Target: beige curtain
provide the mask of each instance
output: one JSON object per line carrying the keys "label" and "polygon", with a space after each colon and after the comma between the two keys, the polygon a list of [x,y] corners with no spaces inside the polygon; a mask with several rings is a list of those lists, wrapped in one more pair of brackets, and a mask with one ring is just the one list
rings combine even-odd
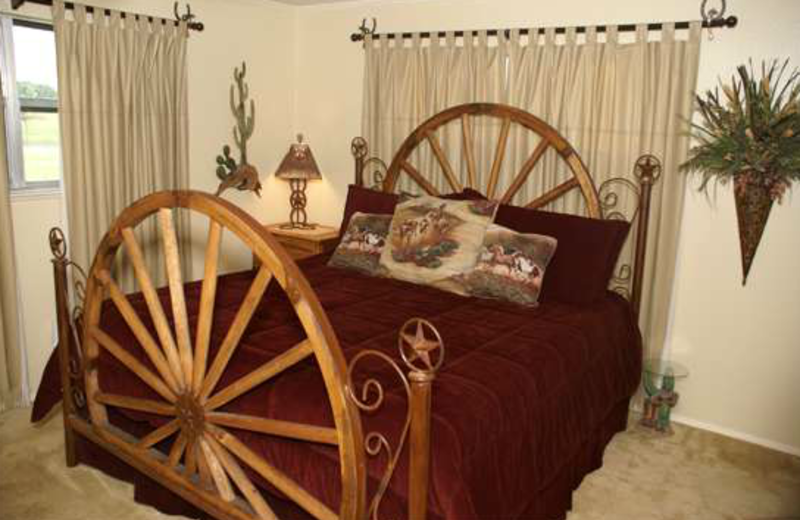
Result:
{"label": "beige curtain", "polygon": [[[560,39],[549,29],[543,37],[530,38],[523,44],[518,34],[512,34],[509,50],[510,60],[508,102],[539,116],[557,129],[579,152],[598,185],[610,177],[623,176],[635,181],[632,171],[636,158],[645,153],[656,155],[663,163],[663,174],[654,188],[640,323],[645,339],[647,355],[657,357],[661,355],[667,329],[686,177],[678,172],[678,166],[687,156],[689,141],[685,122],[691,118],[693,93],[696,86],[700,45],[701,22],[697,22],[677,36],[673,24],[666,24],[662,32],[650,32],[641,24],[633,34],[618,34],[614,26],[601,38],[592,28],[580,40],[575,30],[570,30]],[[566,172],[554,153],[549,153],[519,196],[518,202],[526,201],[565,180]],[[518,170],[533,150],[534,142],[518,134],[512,141],[510,168]],[[577,191],[554,203],[551,209],[573,213],[581,211],[579,195]],[[619,208],[629,217],[633,212],[634,196],[622,186]],[[632,250],[623,252],[621,264],[630,263]]]}
{"label": "beige curtain", "polygon": [[[109,16],[88,17],[84,6],[78,4],[70,16],[65,12],[63,2],[56,1],[53,8],[58,62],[59,97],[63,154],[64,184],[72,260],[89,267],[97,246],[113,220],[122,210],[137,199],[160,190],[189,188],[186,55],[187,27],[156,19],[152,22],[127,16],[124,20],[116,10]],[[157,280],[164,281],[164,267],[157,235],[155,218],[141,224],[139,237],[151,275]],[[182,232],[184,273],[190,268],[188,234]],[[133,285],[128,269],[123,267],[121,277],[126,288],[131,289]],[[179,229],[188,230],[188,216],[181,213],[178,219]]]}
{"label": "beige curtain", "polygon": [[23,352],[19,322],[18,293],[16,283],[15,254],[11,211],[9,195],[6,146],[4,97],[0,95],[0,156],[0,412],[23,404],[25,378],[23,368]]}
{"label": "beige curtain", "polygon": [[[443,37],[424,41],[417,35],[411,40],[405,40],[398,34],[393,40],[382,36],[374,40],[368,35],[365,44],[365,69],[362,131],[370,146],[370,155],[389,160],[412,130],[431,116],[449,107],[470,102],[501,102],[504,95],[504,77],[506,54],[504,47],[489,46],[486,31],[478,31],[457,40],[452,32]],[[466,178],[466,164],[462,162],[460,126],[448,125],[438,136],[443,148],[448,151],[453,168],[461,175],[462,181]],[[426,175],[438,189],[445,189],[445,180],[429,146],[426,144],[420,147],[410,161],[424,172],[437,172]],[[473,131],[477,142],[485,142],[499,133],[497,125],[486,121],[476,122]],[[405,175],[401,175],[399,186],[401,190],[418,193],[419,187]],[[490,155],[479,147],[476,151],[476,164],[490,161]]]}

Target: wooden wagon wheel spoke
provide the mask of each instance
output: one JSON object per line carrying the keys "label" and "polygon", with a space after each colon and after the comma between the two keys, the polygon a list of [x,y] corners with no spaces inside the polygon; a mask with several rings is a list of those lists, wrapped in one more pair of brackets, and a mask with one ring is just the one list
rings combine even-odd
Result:
{"label": "wooden wagon wheel spoke", "polygon": [[441,195],[440,194],[437,189],[426,179],[421,175],[419,171],[406,161],[401,164],[401,168],[421,187],[425,190],[427,194],[435,196]]}
{"label": "wooden wagon wheel spoke", "polygon": [[107,405],[160,415],[169,416],[175,415],[176,411],[173,405],[152,400],[102,392],[98,392],[93,396],[96,401]]}
{"label": "wooden wagon wheel spoke", "polygon": [[466,159],[468,171],[468,187],[474,189],[476,185],[476,171],[472,139],[472,133],[470,121],[470,116],[464,113],[461,117],[461,123],[464,155]]}
{"label": "wooden wagon wheel spoke", "polygon": [[174,380],[179,383],[181,391],[185,385],[185,379],[182,372],[179,354],[167,318],[156,290],[146,267],[143,254],[132,229],[125,227],[121,232],[127,253],[131,261],[138,282],[160,341],[174,376]]}
{"label": "wooden wagon wheel spoke", "polygon": [[177,419],[173,419],[141,439],[137,445],[142,448],[145,449],[149,448],[160,442],[176,432],[180,429],[180,424]]}
{"label": "wooden wagon wheel spoke", "polygon": [[452,167],[441,146],[437,137],[431,132],[427,132],[426,137],[429,142],[434,154],[442,169],[451,187],[454,192],[459,192],[463,191],[463,187],[456,177]]}
{"label": "wooden wagon wheel spoke", "polygon": [[230,477],[245,497],[253,509],[261,520],[278,520],[276,516],[261,494],[236,461],[211,435],[205,435],[201,442],[207,443]]}
{"label": "wooden wagon wheel spoke", "polygon": [[176,350],[170,356],[170,349],[165,349],[167,356],[166,360],[158,345],[152,337],[125,295],[111,278],[108,271],[102,270],[97,275],[98,280],[106,287],[114,304],[159,373],[172,390],[178,394],[183,386],[180,376],[180,367]]}
{"label": "wooden wagon wheel spoke", "polygon": [[217,271],[222,228],[218,222],[211,220],[209,230],[208,241],[205,255],[204,278],[201,294],[194,355],[193,391],[195,395],[199,394],[206,369],[208,349],[213,318],[214,303],[217,285]]}
{"label": "wooden wagon wheel spoke", "polygon": [[168,208],[160,208],[158,215],[164,249],[164,254],[172,305],[174,325],[182,371],[187,388],[192,388],[193,366],[192,350],[189,329],[188,319],[181,270],[178,246],[172,215],[172,210]]}
{"label": "wooden wagon wheel spoke", "polygon": [[222,412],[209,412],[206,417],[208,421],[216,425],[229,427],[310,442],[333,445],[338,445],[338,436],[335,428],[323,427],[246,415],[242,415]]}
{"label": "wooden wagon wheel spoke", "polygon": [[236,315],[210,368],[204,381],[199,395],[201,401],[205,401],[217,384],[244,332],[272,278],[272,275],[267,266],[262,264],[245,297],[243,302]]}
{"label": "wooden wagon wheel spoke", "polygon": [[221,444],[228,449],[241,461],[255,471],[307,512],[319,520],[338,520],[339,516],[284,473],[276,469],[234,436],[220,428],[212,425],[207,425],[208,432]]}
{"label": "wooden wagon wheel spoke", "polygon": [[176,395],[171,391],[167,385],[113,339],[97,327],[90,327],[89,332],[90,336],[101,346],[110,353],[151,388],[169,402],[174,403],[177,399]]}
{"label": "wooden wagon wheel spoke", "polygon": [[212,480],[210,473],[210,469],[204,453],[201,447],[197,444],[196,448],[198,452],[197,454],[198,466],[198,472],[200,480],[202,486],[209,488],[213,485]]}
{"label": "wooden wagon wheel spoke", "polygon": [[187,478],[191,478],[197,470],[197,452],[199,445],[198,439],[190,439],[187,444],[184,468],[184,473]]}
{"label": "wooden wagon wheel spoke", "polygon": [[566,193],[579,186],[579,182],[577,178],[572,178],[562,183],[528,203],[525,207],[532,209],[537,209],[546,205],[561,197]]}
{"label": "wooden wagon wheel spoke", "polygon": [[226,472],[221,463],[210,447],[205,438],[200,438],[199,443],[209,468],[211,476],[222,499],[229,502],[233,500],[235,496]]}
{"label": "wooden wagon wheel spoke", "polygon": [[187,435],[182,430],[181,432],[171,448],[168,456],[167,463],[170,468],[176,468],[186,448],[188,441]]}
{"label": "wooden wagon wheel spoke", "polygon": [[308,339],[298,344],[246,375],[237,380],[213,396],[205,403],[204,408],[209,411],[217,408],[232,400],[303,360],[313,353],[313,346]]}
{"label": "wooden wagon wheel spoke", "polygon": [[489,199],[494,199],[500,172],[505,156],[507,148],[507,144],[511,122],[511,118],[507,117],[503,121],[500,135],[496,147],[493,165],[491,171],[489,181],[487,188],[486,195]]}
{"label": "wooden wagon wheel spoke", "polygon": [[506,204],[510,203],[513,198],[524,184],[535,167],[550,145],[549,141],[542,139],[534,150],[529,158],[515,177],[506,192],[501,199],[501,203]]}

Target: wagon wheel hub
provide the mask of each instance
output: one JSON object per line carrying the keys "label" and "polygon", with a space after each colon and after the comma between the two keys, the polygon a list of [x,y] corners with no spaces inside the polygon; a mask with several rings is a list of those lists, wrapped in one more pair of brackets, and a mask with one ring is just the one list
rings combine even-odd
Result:
{"label": "wagon wheel hub", "polygon": [[193,395],[185,394],[178,397],[176,404],[177,415],[180,425],[181,430],[192,439],[200,438],[204,432],[205,418],[205,411],[196,398]]}

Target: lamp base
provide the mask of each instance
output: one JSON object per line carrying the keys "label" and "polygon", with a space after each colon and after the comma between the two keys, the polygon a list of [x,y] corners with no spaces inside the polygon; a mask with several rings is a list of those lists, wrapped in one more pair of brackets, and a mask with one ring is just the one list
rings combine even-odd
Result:
{"label": "lamp base", "polygon": [[290,179],[290,185],[291,189],[290,200],[291,209],[290,214],[290,219],[289,223],[282,225],[281,229],[314,229],[316,225],[307,223],[307,215],[305,210],[307,199],[305,192],[307,185],[307,179]]}
{"label": "lamp base", "polygon": [[301,223],[295,223],[289,222],[280,225],[279,228],[281,229],[294,230],[292,229],[307,230],[312,230],[318,228],[317,224]]}

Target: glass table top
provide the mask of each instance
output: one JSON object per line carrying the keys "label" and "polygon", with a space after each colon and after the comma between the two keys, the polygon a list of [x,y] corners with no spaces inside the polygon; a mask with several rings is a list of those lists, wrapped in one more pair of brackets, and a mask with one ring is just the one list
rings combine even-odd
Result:
{"label": "glass table top", "polygon": [[683,365],[674,361],[652,358],[644,359],[644,370],[652,375],[659,376],[671,376],[677,378],[687,377],[689,373],[688,369]]}

